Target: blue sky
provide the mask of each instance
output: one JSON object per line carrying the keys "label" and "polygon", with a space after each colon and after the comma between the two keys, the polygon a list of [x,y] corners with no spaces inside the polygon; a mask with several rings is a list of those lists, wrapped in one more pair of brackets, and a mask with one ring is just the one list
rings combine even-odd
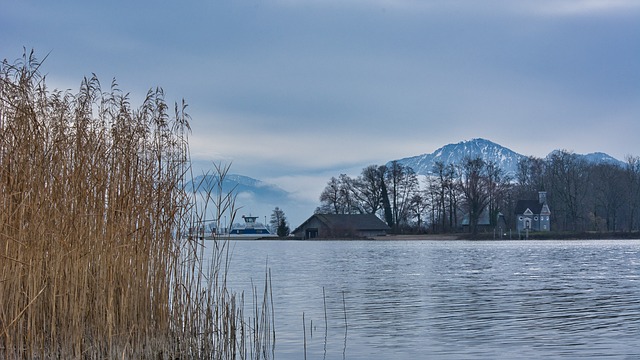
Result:
{"label": "blue sky", "polygon": [[486,138],[526,155],[544,156],[555,148],[584,153],[602,151],[620,159],[640,152],[640,0],[433,0],[362,0],[186,1],[162,3],[153,1],[51,2],[0,0],[0,57],[13,60],[21,55],[23,47],[35,49],[40,58],[51,52],[43,67],[51,87],[77,89],[82,77],[96,73],[105,86],[115,77],[123,90],[130,92],[136,105],[150,87],[162,86],[170,102],[186,99],[192,119],[191,151],[198,165],[216,161],[233,161],[232,171],[274,183],[315,200],[330,176],[395,159],[432,152],[442,145],[478,137]]}

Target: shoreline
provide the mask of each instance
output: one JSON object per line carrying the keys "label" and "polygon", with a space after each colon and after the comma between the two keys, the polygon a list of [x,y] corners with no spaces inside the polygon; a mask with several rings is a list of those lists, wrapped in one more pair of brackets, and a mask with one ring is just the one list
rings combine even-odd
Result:
{"label": "shoreline", "polygon": [[389,235],[373,237],[372,240],[383,240],[394,241],[417,240],[439,240],[443,241],[460,240],[465,240],[460,238],[460,234],[400,234],[398,235],[394,234]]}
{"label": "shoreline", "polygon": [[640,240],[640,233],[636,232],[579,232],[557,233],[538,233],[530,234],[528,239],[516,237],[510,238],[506,237],[500,238],[494,238],[493,234],[479,234],[474,239],[469,233],[449,234],[437,234],[393,235],[395,234],[371,238],[375,240],[442,240],[449,241],[453,240],[472,241],[514,241],[537,240],[547,240],[551,241],[558,240]]}
{"label": "shoreline", "polygon": [[[338,238],[321,238],[305,239],[293,236],[283,237],[241,238],[221,237],[215,240],[252,241],[359,241],[460,241],[515,241],[538,240],[558,241],[575,240],[640,240],[640,232],[571,232],[563,233],[553,232],[551,233],[536,233],[530,234],[528,239],[513,237],[494,238],[492,234],[479,234],[474,238],[469,233],[437,234],[392,234],[381,236],[368,237]],[[206,238],[203,240],[214,240]]]}

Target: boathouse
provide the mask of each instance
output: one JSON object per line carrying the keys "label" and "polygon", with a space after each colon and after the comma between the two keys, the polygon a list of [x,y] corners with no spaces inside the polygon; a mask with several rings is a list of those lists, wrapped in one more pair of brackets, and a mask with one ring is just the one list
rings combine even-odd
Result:
{"label": "boathouse", "polygon": [[294,236],[305,239],[322,238],[369,238],[377,236],[385,236],[391,228],[374,214],[314,214],[293,231]]}

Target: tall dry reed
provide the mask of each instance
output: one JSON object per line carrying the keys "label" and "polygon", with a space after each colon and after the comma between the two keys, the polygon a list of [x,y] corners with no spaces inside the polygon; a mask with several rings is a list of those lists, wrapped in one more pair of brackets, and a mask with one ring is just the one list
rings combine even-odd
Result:
{"label": "tall dry reed", "polygon": [[[226,266],[228,262],[228,242],[216,240],[210,264],[203,261],[203,246],[198,239],[183,236],[182,230],[191,227],[201,217],[191,194],[184,191],[190,175],[188,143],[189,125],[184,103],[170,111],[161,88],[149,91],[141,106],[134,109],[114,80],[105,92],[95,76],[83,80],[77,93],[47,89],[45,79],[39,72],[40,62],[27,52],[15,63],[3,62],[0,74],[0,358],[82,358],[86,359],[119,358],[202,358],[223,359],[268,357],[272,343],[270,333],[257,344],[252,333],[264,331],[245,319],[243,296],[234,294],[226,287]],[[254,312],[254,318],[266,315]]]}

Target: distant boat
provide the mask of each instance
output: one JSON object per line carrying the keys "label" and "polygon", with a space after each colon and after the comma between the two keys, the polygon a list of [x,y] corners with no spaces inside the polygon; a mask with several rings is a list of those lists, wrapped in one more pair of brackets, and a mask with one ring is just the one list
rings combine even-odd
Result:
{"label": "distant boat", "polygon": [[[270,232],[263,223],[255,221],[259,218],[256,216],[244,216],[243,214],[244,224],[234,224],[228,234],[219,234],[215,236],[218,239],[230,238],[236,240],[252,240],[266,238],[273,238],[278,236]],[[214,236],[205,236],[205,239],[210,240],[214,238]]]}

